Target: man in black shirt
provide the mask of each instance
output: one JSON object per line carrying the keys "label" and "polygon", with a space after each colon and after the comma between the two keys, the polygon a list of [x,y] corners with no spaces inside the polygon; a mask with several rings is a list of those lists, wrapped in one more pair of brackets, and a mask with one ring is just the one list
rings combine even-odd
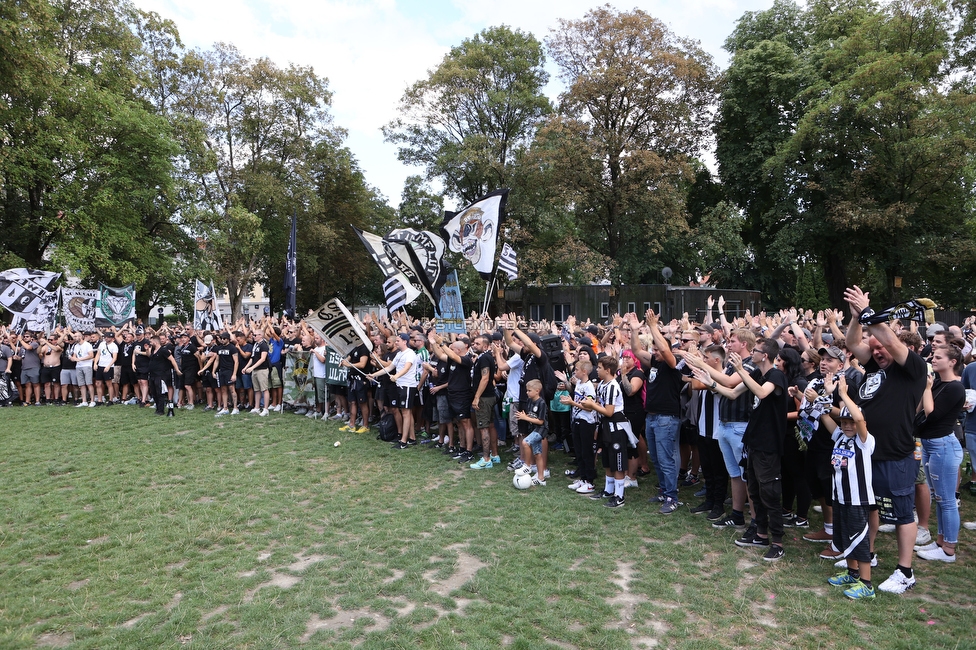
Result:
{"label": "man in black shirt", "polygon": [[[213,373],[217,389],[219,408],[216,417],[224,416],[229,413],[233,415],[238,414],[236,393],[234,388],[239,368],[239,360],[237,347],[231,343],[230,333],[222,332],[219,337],[219,343],[209,354],[217,359],[216,368]],[[234,406],[232,411],[228,408],[231,404]]]}
{"label": "man in black shirt", "polygon": [[[175,352],[176,359],[182,373],[181,382],[186,395],[185,408],[190,411],[194,408],[195,396],[195,384],[198,378],[200,368],[197,356],[197,346],[191,339],[190,331],[185,331],[180,334]],[[178,387],[180,382],[176,382]]]}
{"label": "man in black shirt", "polygon": [[163,345],[159,336],[155,335],[151,340],[151,345],[148,349],[150,353],[148,360],[149,376],[149,381],[156,408],[155,414],[173,417],[174,413],[172,401],[170,402],[168,412],[164,409],[167,402],[167,392],[164,388],[165,382],[172,377],[172,373],[180,374],[178,366],[169,345]]}
{"label": "man in black shirt", "polygon": [[143,328],[139,327],[136,331],[136,336],[132,351],[132,369],[135,374],[138,383],[137,388],[136,397],[143,407],[148,405],[149,397],[149,358],[151,354],[151,344],[150,340],[146,338]]}
{"label": "man in black shirt", "polygon": [[443,345],[442,337],[433,333],[429,338],[434,356],[449,363],[447,386],[448,404],[452,420],[458,421],[460,427],[458,447],[456,454],[457,459],[469,462],[473,459],[474,433],[472,422],[472,401],[471,370],[473,366],[473,360],[469,353],[468,347],[463,341],[456,341],[447,346]]}
{"label": "man in black shirt", "polygon": [[[915,586],[912,568],[913,551],[918,527],[914,519],[914,484],[918,469],[913,432],[915,410],[925,389],[927,370],[924,360],[906,346],[886,323],[868,325],[868,341],[862,340],[862,328],[859,317],[871,315],[868,295],[855,286],[844,291],[852,312],[852,320],[848,329],[846,341],[848,349],[864,366],[865,378],[858,391],[861,409],[869,428],[875,437],[876,447],[872,456],[873,474],[873,487],[878,504],[895,523],[898,549],[898,565],[892,575],[877,587],[882,591],[899,594]],[[869,516],[871,544],[872,549],[879,524],[879,513],[874,509]]]}
{"label": "man in black shirt", "polygon": [[[347,378],[348,382],[347,395],[349,407],[349,420],[347,425],[340,427],[340,431],[353,431],[357,433],[365,433],[369,432],[370,407],[364,373],[366,373],[369,360],[369,350],[365,344],[361,344],[352,350],[347,358],[342,360],[340,365],[349,368]],[[362,420],[362,426],[357,429],[356,420],[361,414]]]}
{"label": "man in black shirt", "polygon": [[495,363],[491,348],[491,337],[482,334],[476,337],[472,343],[472,351],[477,355],[471,368],[471,385],[474,393],[471,404],[472,412],[476,419],[481,436],[482,452],[482,460],[469,466],[473,469],[486,469],[501,461],[497,450],[498,440],[493,421],[493,412],[496,399],[493,386],[493,379],[495,372]]}
{"label": "man in black shirt", "polygon": [[[756,530],[749,529],[735,544],[741,547],[767,547],[763,560],[776,561],[784,556],[783,533],[781,467],[781,459],[787,428],[788,381],[784,373],[774,367],[774,361],[780,350],[778,343],[771,339],[764,339],[753,349],[752,362],[763,376],[758,382],[744,366],[741,357],[734,353],[730,355],[730,361],[742,380],[742,385],[755,396],[755,405],[743,438],[743,444],[747,459],[746,472],[748,489],[756,520]],[[731,398],[735,398],[734,391],[718,386],[719,392]]]}

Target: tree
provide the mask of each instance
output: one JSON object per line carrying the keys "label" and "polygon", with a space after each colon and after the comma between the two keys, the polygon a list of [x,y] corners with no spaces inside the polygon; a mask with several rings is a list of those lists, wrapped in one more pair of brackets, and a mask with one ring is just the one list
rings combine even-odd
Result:
{"label": "tree", "polygon": [[488,28],[451,50],[425,80],[418,81],[406,91],[400,103],[401,117],[383,128],[386,140],[400,145],[397,155],[402,162],[424,167],[426,181],[439,181],[448,195],[466,204],[495,189],[507,186],[517,151],[528,144],[539,121],[552,109],[542,90],[548,80],[542,46],[531,34],[501,26]]}
{"label": "tree", "polygon": [[0,248],[31,266],[72,270],[91,286],[101,282],[112,285],[135,283],[139,298],[148,300],[156,287],[169,287],[177,254],[187,249],[188,235],[170,220],[169,197],[172,187],[172,162],[179,149],[168,120],[144,100],[140,76],[133,63],[143,55],[141,43],[135,32],[138,16],[127,3],[108,0],[86,2],[28,2],[3,4],[0,15],[6,37],[0,47],[0,130],[4,155],[0,157],[0,228],[5,233]]}
{"label": "tree", "polygon": [[420,176],[413,175],[408,177],[405,181],[398,210],[398,222],[400,227],[437,232],[442,224],[444,207],[443,198],[432,193],[429,187]]}
{"label": "tree", "polygon": [[702,149],[708,135],[709,107],[713,100],[713,64],[696,42],[674,36],[663,23],[639,10],[622,14],[607,5],[590,11],[581,21],[561,20],[546,44],[568,88],[560,97],[560,124],[552,126],[575,140],[571,148],[579,152],[572,171],[562,162],[564,187],[575,189],[575,213],[581,223],[583,239],[598,253],[613,261],[612,278],[618,282],[633,283],[651,280],[665,263],[655,257],[662,249],[662,243],[674,233],[687,230],[686,190],[691,178],[690,159]]}
{"label": "tree", "polygon": [[764,293],[786,297],[785,279],[795,277],[796,259],[812,262],[811,269],[822,269],[832,305],[843,305],[843,288],[860,281],[882,301],[893,300],[895,276],[904,276],[906,291],[929,296],[949,306],[969,305],[976,296],[961,279],[976,266],[971,228],[973,174],[973,99],[964,82],[969,74],[960,51],[962,29],[945,1],[902,0],[881,6],[859,1],[835,2],[820,0],[803,10],[781,1],[768,12],[746,15],[727,44],[734,56],[724,84],[717,133],[719,166],[730,196],[749,218],[749,241],[754,245],[759,265],[765,265]]}

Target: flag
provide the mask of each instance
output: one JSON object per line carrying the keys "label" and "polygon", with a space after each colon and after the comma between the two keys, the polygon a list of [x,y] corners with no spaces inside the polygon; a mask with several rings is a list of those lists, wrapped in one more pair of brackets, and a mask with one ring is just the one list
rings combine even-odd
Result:
{"label": "flag", "polygon": [[135,291],[134,284],[130,284],[123,287],[116,288],[100,284],[96,306],[95,326],[100,328],[107,327],[119,327],[135,319]]}
{"label": "flag", "polygon": [[384,295],[388,310],[390,314],[404,308],[406,292],[399,280],[395,278],[389,278],[384,281],[383,287]]}
{"label": "flag", "polygon": [[52,332],[54,328],[57,311],[58,292],[51,290],[61,274],[25,268],[15,268],[0,272],[0,305],[12,312],[11,330],[21,332],[25,330]]}
{"label": "flag", "polygon": [[196,280],[194,306],[194,320],[193,325],[196,330],[217,331],[224,329],[222,318],[217,302],[217,297],[212,281],[209,286],[200,280]]}
{"label": "flag", "polygon": [[381,237],[361,230],[351,225],[371,256],[380,268],[385,281],[384,285],[391,281],[400,285],[400,289],[395,292],[397,295],[402,294],[402,300],[398,301],[396,309],[388,302],[387,306],[391,313],[397,309],[401,309],[406,305],[412,303],[422,292],[419,283],[415,285],[408,279],[390,257]]}
{"label": "flag", "polygon": [[296,310],[297,268],[297,212],[295,212],[292,219],[290,236],[288,250],[286,260],[286,267],[283,288],[285,298],[284,301],[284,311],[290,317],[294,318]]}
{"label": "flag", "polygon": [[305,322],[315,331],[321,334],[324,339],[343,357],[348,356],[358,345],[365,345],[370,352],[373,348],[372,343],[360,325],[338,298],[333,298],[318,309],[313,317],[305,317]]}
{"label": "flag", "polygon": [[452,251],[462,253],[486,281],[490,281],[493,274],[498,235],[504,216],[504,211],[509,189],[500,189],[477,200],[459,212],[454,213],[446,211],[441,230],[443,237]]}
{"label": "flag", "polygon": [[515,251],[507,242],[503,245],[498,264],[498,270],[506,273],[510,281],[517,279],[518,275],[517,256]]}
{"label": "flag", "polygon": [[413,247],[409,242],[395,241],[387,241],[384,237],[383,244],[384,248],[391,261],[409,281],[411,285],[420,289],[423,294],[427,296],[437,311],[437,299],[428,277],[421,264]]}
{"label": "flag", "polygon": [[61,309],[67,326],[76,331],[91,331],[95,329],[95,322],[98,294],[98,290],[70,289],[63,286],[60,290],[61,296]]}
{"label": "flag", "polygon": [[425,273],[433,296],[439,296],[450,270],[444,259],[445,243],[442,237],[429,231],[418,231],[411,229],[394,229],[383,240],[392,241],[408,242],[412,247],[421,268]]}

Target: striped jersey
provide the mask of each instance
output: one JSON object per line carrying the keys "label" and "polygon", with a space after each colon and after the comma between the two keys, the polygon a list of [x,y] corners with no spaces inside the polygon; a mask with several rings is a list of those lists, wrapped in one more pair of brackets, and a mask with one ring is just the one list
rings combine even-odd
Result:
{"label": "striped jersey", "polygon": [[876,503],[872,485],[872,466],[871,457],[875,448],[875,438],[869,434],[863,444],[857,435],[848,438],[838,426],[832,435],[834,443],[831,458],[831,463],[834,469],[833,484],[833,498],[836,503],[860,506],[872,505]]}

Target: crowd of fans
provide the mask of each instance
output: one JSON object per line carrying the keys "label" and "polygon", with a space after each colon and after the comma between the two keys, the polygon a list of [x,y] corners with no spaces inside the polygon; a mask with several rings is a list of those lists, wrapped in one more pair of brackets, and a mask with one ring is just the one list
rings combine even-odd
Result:
{"label": "crowd of fans", "polygon": [[[897,534],[896,568],[876,589],[897,594],[914,587],[913,559],[953,564],[960,527],[976,530],[976,522],[960,523],[960,489],[976,494],[976,475],[963,469],[964,447],[976,453],[976,417],[966,418],[976,404],[976,363],[971,363],[976,332],[971,318],[961,326],[871,321],[867,295],[854,286],[845,293],[852,316],[846,323],[842,311],[786,311],[726,318],[723,300],[709,301],[704,323],[683,317],[664,324],[655,313],[615,315],[606,322],[525,322],[512,313],[493,318],[471,314],[464,334],[438,335],[436,321],[411,319],[404,313],[359,319],[373,346],[361,345],[341,360],[346,385],[328,381],[328,343],[303,321],[277,317],[239,321],[220,331],[199,331],[181,323],[152,330],[135,325],[90,333],[60,328],[49,334],[0,332],[0,405],[155,406],[155,414],[173,417],[177,408],[211,410],[216,417],[289,412],[315,419],[343,420],[341,430],[376,433],[401,451],[423,443],[477,472],[503,465],[502,452],[514,455],[506,467],[541,489],[553,481],[547,462],[550,449],[573,455],[568,488],[609,508],[622,508],[639,479],[653,475],[658,483],[652,506],[664,517],[680,509],[679,487],[695,488],[701,501],[687,506],[715,527],[743,531],[735,545],[763,549],[765,561],[784,557],[784,528],[797,528],[843,571],[828,580],[854,599],[876,597],[870,569],[879,563],[873,546],[879,530]],[[930,534],[931,504],[935,503],[937,535]],[[811,526],[811,509],[821,513],[822,528]]]}

